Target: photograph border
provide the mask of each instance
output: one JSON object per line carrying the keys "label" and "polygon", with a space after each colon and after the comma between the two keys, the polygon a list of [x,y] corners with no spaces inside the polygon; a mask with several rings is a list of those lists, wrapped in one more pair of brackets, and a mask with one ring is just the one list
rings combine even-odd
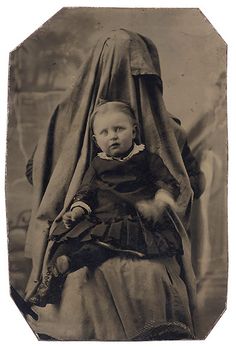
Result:
{"label": "photograph border", "polygon": [[[230,187],[228,200],[229,208],[229,251],[230,255],[229,270],[228,308],[210,334],[205,341],[194,341],[194,343],[206,343],[207,346],[212,346],[216,343],[222,342],[226,343],[231,341],[234,330],[231,324],[235,318],[234,314],[235,302],[233,295],[235,292],[235,279],[232,274],[235,261],[235,252],[232,245],[236,244],[235,235],[233,235],[233,224],[231,206],[233,206],[233,194],[235,191],[235,183],[233,177],[235,177],[235,165],[232,160],[233,156],[232,154],[235,149],[235,136],[232,129],[236,129],[235,124],[235,102],[233,100],[235,68],[232,63],[236,58],[233,34],[235,23],[233,16],[233,1],[228,2],[226,7],[207,1],[159,1],[153,2],[149,5],[149,1],[139,1],[135,7],[182,7],[199,8],[229,46],[228,55],[228,82],[227,86],[228,92],[228,120],[229,142],[229,187]],[[3,36],[8,32],[7,39],[8,42],[3,44],[4,53],[1,65],[2,73],[1,90],[4,90],[1,96],[1,113],[2,117],[1,124],[1,191],[3,198],[5,194],[4,189],[6,142],[7,117],[6,115],[7,107],[7,98],[8,64],[7,60],[10,52],[12,50],[25,39],[54,14],[63,7],[74,6],[99,6],[103,7],[103,1],[86,3],[81,1],[58,1],[53,4],[43,1],[35,6],[28,1],[22,0],[19,6],[16,0],[12,1],[4,2],[3,16],[5,13],[6,19],[1,23]],[[1,263],[5,270],[3,278],[3,288],[1,300],[1,307],[3,307],[4,317],[2,317],[4,330],[3,337],[8,339],[10,343],[18,343],[22,342],[26,346],[30,346],[37,340],[11,299],[9,293],[8,270],[7,251],[5,203],[1,198],[1,215],[3,238],[1,245]],[[111,1],[107,7],[125,7],[121,1],[117,2]],[[17,14],[17,19],[13,16],[13,7],[20,8],[20,10]],[[35,12],[38,12],[38,23],[35,19]],[[85,342],[79,342],[82,346],[88,344]],[[167,346],[174,342],[166,342]],[[27,20],[32,15],[31,21]],[[18,12],[15,8],[14,12]],[[19,25],[24,22],[24,25]]]}

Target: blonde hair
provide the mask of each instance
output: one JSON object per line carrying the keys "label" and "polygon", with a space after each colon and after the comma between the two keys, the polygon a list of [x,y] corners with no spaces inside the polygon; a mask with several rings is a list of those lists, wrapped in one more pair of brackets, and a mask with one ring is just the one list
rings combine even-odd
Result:
{"label": "blonde hair", "polygon": [[132,122],[132,124],[138,127],[138,123],[135,116],[134,112],[130,105],[126,102],[118,100],[114,100],[110,101],[110,100],[99,99],[99,101],[90,117],[90,128],[93,134],[93,129],[95,117],[99,114],[100,115],[102,115],[112,111],[117,111],[121,112],[125,114],[129,117]]}

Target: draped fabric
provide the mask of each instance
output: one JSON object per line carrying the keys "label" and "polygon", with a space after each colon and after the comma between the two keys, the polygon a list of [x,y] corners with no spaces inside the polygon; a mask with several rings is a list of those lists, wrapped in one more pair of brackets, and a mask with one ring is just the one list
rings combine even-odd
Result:
{"label": "draped fabric", "polygon": [[191,338],[192,334],[192,322],[187,291],[184,283],[180,276],[180,267],[173,257],[160,260],[145,260],[123,256],[110,259],[103,264],[92,273],[86,266],[79,271],[70,274],[66,281],[60,306],[48,305],[44,308],[34,308],[39,317],[38,321],[29,320],[32,327],[38,334],[45,334],[59,340],[138,340],[161,339],[165,333],[168,337],[177,332],[180,337]]}
{"label": "draped fabric", "polygon": [[171,173],[176,179],[181,187],[178,202],[181,212],[178,216],[174,215],[181,236],[187,240],[183,242],[188,249],[183,256],[189,300],[193,302],[194,277],[191,266],[191,260],[189,254],[189,244],[185,230],[188,226],[188,219],[187,208],[191,202],[192,193],[189,181],[181,155],[181,149],[184,142],[184,135],[179,125],[171,119],[165,107],[162,96],[162,82],[158,54],[155,46],[150,40],[140,35],[121,29],[112,32],[99,40],[97,44],[92,50],[88,58],[81,67],[74,85],[62,103],[57,106],[45,129],[44,135],[40,138],[34,155],[33,176],[33,202],[32,213],[26,240],[26,255],[32,258],[33,267],[26,291],[30,291],[38,282],[42,273],[47,267],[47,261],[53,241],[48,242],[49,235],[55,228],[74,197],[85,172],[91,160],[96,153],[96,149],[91,140],[89,125],[90,116],[97,104],[99,99],[112,100],[121,100],[130,104],[139,123],[140,127],[139,139],[151,152],[158,153]]}

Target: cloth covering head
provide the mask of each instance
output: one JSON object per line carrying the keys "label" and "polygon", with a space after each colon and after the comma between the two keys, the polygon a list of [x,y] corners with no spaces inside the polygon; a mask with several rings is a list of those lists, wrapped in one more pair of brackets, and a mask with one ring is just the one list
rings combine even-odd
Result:
{"label": "cloth covering head", "polygon": [[155,46],[152,41],[141,35],[122,29],[111,32],[100,39],[92,50],[87,60],[81,67],[74,85],[67,95],[63,102],[58,105],[49,120],[46,130],[39,141],[34,155],[33,176],[33,183],[34,187],[32,213],[26,240],[26,255],[33,258],[34,270],[29,281],[36,283],[46,266],[49,251],[48,238],[50,232],[54,229],[69,206],[80,184],[84,173],[97,150],[91,138],[90,119],[100,100],[122,100],[131,106],[135,117],[140,127],[140,142],[144,143],[147,149],[160,155],[166,166],[179,183],[181,192],[178,201],[183,210],[187,209],[192,194],[188,178],[182,160],[176,133],[178,126],[171,123],[170,116],[165,107],[162,96],[162,81],[158,54]]}

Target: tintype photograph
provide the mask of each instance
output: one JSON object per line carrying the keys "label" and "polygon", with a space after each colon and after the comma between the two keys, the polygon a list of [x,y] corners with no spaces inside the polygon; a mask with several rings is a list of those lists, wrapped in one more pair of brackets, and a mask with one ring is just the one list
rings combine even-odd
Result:
{"label": "tintype photograph", "polygon": [[226,44],[213,26],[199,9],[169,8],[144,9],[126,8],[88,8],[72,7],[62,9],[10,53],[9,68],[6,198],[8,234],[9,269],[11,296],[39,340],[118,341],[183,340],[206,339],[226,308],[227,294],[227,173]]}

